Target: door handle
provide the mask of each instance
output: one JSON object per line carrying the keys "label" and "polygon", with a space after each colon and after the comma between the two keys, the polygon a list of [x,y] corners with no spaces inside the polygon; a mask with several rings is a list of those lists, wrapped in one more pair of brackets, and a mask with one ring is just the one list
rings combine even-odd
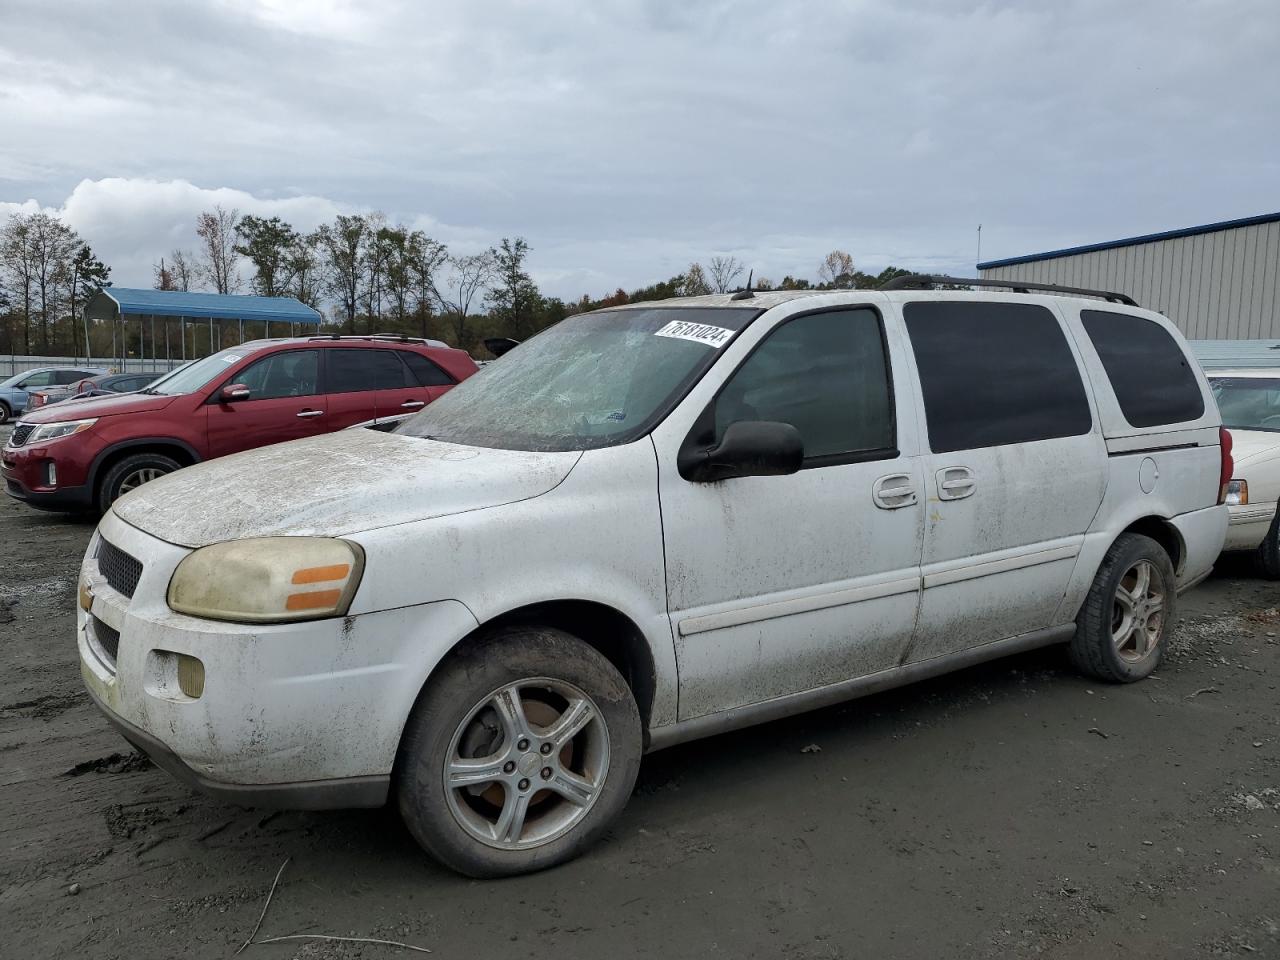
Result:
{"label": "door handle", "polygon": [[917,495],[911,476],[907,474],[894,474],[881,477],[873,484],[873,499],[877,506],[883,509],[896,509],[913,505],[917,502]]}
{"label": "door handle", "polygon": [[970,468],[963,466],[957,466],[939,469],[936,474],[936,480],[939,500],[957,500],[969,497],[976,491],[976,477]]}
{"label": "door handle", "polygon": [[426,405],[425,401],[410,400],[405,402],[400,405],[402,409],[417,409]]}
{"label": "door handle", "polygon": [[323,415],[323,411],[317,410],[305,410],[295,415],[299,418],[311,418],[318,417]]}

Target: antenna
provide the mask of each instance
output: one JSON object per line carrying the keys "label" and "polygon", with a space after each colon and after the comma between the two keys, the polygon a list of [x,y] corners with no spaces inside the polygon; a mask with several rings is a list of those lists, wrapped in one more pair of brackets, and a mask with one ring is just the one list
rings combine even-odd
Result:
{"label": "antenna", "polygon": [[749,273],[748,281],[746,285],[746,289],[748,292],[752,291],[753,275],[753,268]]}
{"label": "antenna", "polygon": [[977,251],[976,255],[975,266],[981,262],[981,232],[982,226],[980,222],[977,227]]}

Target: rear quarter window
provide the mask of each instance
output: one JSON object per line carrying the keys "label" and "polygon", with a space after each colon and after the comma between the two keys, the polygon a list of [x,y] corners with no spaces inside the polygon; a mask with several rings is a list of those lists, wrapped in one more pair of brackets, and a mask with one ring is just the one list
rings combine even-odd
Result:
{"label": "rear quarter window", "polygon": [[1198,420],[1205,412],[1203,396],[1191,362],[1175,340],[1161,325],[1145,318],[1110,311],[1084,310],[1081,314],[1081,321],[1099,356],[1126,421],[1133,427],[1150,427]]}

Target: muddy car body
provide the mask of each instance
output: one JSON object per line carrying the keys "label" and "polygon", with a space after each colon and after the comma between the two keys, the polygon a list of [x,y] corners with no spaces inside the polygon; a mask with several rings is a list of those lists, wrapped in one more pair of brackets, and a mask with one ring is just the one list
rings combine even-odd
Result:
{"label": "muddy car body", "polygon": [[1206,576],[1224,541],[1229,451],[1207,383],[1166,319],[1130,305],[1045,295],[904,290],[722,296],[637,305],[575,317],[525,343],[389,434],[360,429],[225,458],[156,481],[118,501],[103,519],[82,567],[78,632],[83,677],[94,699],[127,737],[177,775],[230,800],[301,807],[378,806],[394,795],[414,836],[442,861],[478,877],[525,871],[564,861],[598,838],[626,801],[643,751],[740,727],[1032,647],[1064,642],[1082,669],[1113,682],[1142,679],[1159,663],[1177,592]]}

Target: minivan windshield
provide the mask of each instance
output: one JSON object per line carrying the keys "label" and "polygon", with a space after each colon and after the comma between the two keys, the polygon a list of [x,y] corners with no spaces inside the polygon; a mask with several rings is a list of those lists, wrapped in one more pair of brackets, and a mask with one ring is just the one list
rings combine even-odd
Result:
{"label": "minivan windshield", "polygon": [[527,341],[460,384],[395,429],[395,433],[476,446],[535,451],[585,450],[628,442],[648,431],[710,366],[735,333],[760,312],[758,308],[702,308],[658,307],[599,311],[570,317]]}
{"label": "minivan windshield", "polygon": [[1274,377],[1210,377],[1210,383],[1221,413],[1224,426],[1230,429],[1280,432],[1280,376]]}
{"label": "minivan windshield", "polygon": [[140,392],[150,394],[173,395],[188,394],[205,386],[249,353],[244,348],[229,348],[181,367],[151,384]]}

